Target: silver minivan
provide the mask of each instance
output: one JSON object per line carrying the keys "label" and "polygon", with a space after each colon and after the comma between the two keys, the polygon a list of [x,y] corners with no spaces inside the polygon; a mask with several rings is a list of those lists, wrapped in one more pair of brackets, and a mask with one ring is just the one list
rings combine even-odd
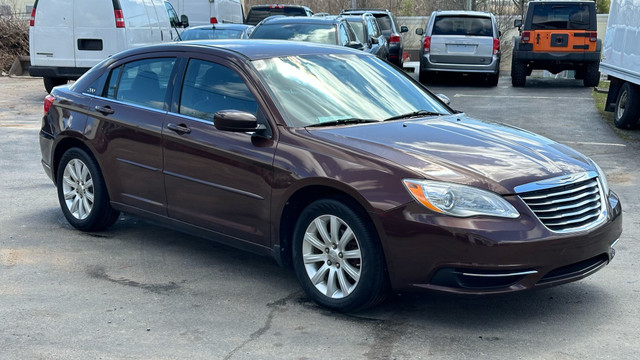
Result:
{"label": "silver minivan", "polygon": [[434,74],[450,72],[486,75],[490,85],[496,86],[498,82],[500,62],[500,46],[499,33],[495,17],[492,13],[471,11],[434,11],[431,15],[425,30],[421,28],[416,29],[416,34],[422,35],[420,54],[419,80],[424,83],[428,82]]}

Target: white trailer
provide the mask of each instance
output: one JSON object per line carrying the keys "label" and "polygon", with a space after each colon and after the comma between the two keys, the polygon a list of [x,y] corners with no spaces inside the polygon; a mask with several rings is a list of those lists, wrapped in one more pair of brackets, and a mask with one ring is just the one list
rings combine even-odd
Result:
{"label": "white trailer", "polygon": [[187,14],[191,26],[212,24],[213,23],[243,23],[243,0],[168,0],[173,6],[178,14]]}
{"label": "white trailer", "polygon": [[640,44],[638,37],[640,30],[640,0],[611,0],[610,11],[603,47],[603,57],[600,64],[600,72],[607,75],[611,81],[606,103],[605,110],[614,112],[614,121],[616,126],[620,128],[635,128],[640,127]]}

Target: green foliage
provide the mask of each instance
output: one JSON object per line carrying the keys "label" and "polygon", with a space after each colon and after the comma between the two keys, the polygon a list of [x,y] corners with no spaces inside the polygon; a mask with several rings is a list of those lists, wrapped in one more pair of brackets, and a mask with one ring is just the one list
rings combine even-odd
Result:
{"label": "green foliage", "polygon": [[596,3],[597,13],[602,14],[608,14],[610,9],[610,4],[611,0],[596,0]]}

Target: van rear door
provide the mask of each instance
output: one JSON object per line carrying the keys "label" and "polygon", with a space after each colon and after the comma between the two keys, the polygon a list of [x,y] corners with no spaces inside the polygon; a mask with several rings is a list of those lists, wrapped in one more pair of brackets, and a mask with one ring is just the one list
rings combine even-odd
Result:
{"label": "van rear door", "polygon": [[493,25],[490,17],[472,16],[438,16],[435,20],[432,31],[431,42],[431,51],[430,58],[433,63],[467,64],[487,65],[492,62],[493,48]]}
{"label": "van rear door", "polygon": [[121,10],[118,0],[94,0],[90,1],[76,0],[73,8],[75,23],[73,38],[75,57],[75,67],[92,67],[100,61],[124,49],[124,28],[117,28],[116,21],[117,22],[116,16],[117,10]]}
{"label": "van rear door", "polygon": [[68,34],[73,33],[74,21],[73,11],[74,5],[74,0],[66,0],[48,1],[40,0],[35,3],[35,16],[33,26],[30,26],[30,36],[29,43],[30,47],[31,65],[36,66],[61,67],[75,67],[74,52],[74,38]]}

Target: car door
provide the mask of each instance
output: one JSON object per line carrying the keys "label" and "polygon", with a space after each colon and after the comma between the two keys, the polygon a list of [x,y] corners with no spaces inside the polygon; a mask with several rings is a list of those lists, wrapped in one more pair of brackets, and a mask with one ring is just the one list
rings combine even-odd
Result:
{"label": "car door", "polygon": [[174,99],[174,104],[163,125],[164,159],[164,171],[169,217],[236,238],[262,245],[268,245],[270,240],[270,210],[271,188],[273,172],[272,167],[276,144],[270,135],[263,137],[250,134],[221,131],[214,127],[213,114],[221,110],[240,110],[255,114],[259,121],[269,127],[253,87],[236,67],[221,60],[192,58],[186,63],[181,90]]}
{"label": "car door", "polygon": [[165,100],[168,85],[176,59],[172,57],[163,57],[130,61],[110,69],[105,89],[91,100],[87,136],[91,138],[100,134],[101,138],[94,138],[92,142],[104,160],[101,166],[104,172],[110,197],[112,201],[154,213],[166,215],[166,201],[162,171],[163,160],[162,151],[162,127],[165,114]]}

